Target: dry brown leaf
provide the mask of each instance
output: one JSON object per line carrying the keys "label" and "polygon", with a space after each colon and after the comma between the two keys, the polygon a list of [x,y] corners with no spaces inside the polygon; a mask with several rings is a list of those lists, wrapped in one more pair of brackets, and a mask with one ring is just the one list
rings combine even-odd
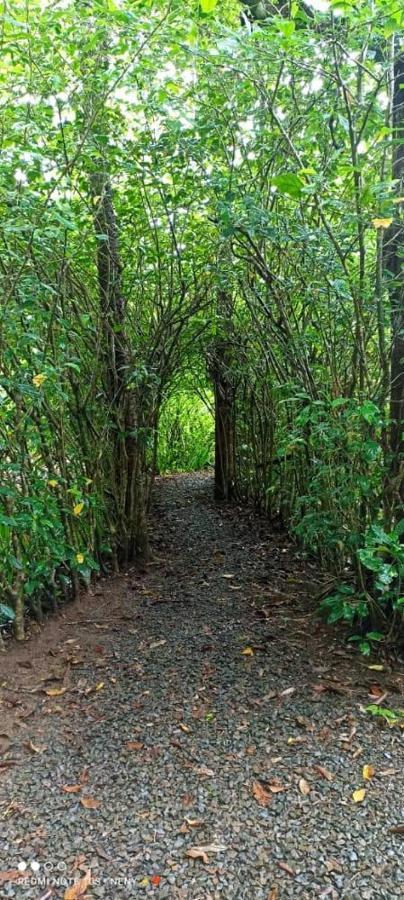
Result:
{"label": "dry brown leaf", "polygon": [[328,770],[322,766],[318,765],[314,765],[313,768],[321,777],[328,781],[332,781],[334,777],[333,773],[332,773]]}
{"label": "dry brown leaf", "polygon": [[187,725],[185,723],[181,723],[180,722],[179,727],[184,733],[192,733],[192,729]]}
{"label": "dry brown leaf", "polygon": [[85,797],[80,799],[80,802],[84,808],[89,809],[98,809],[101,805],[101,801],[95,799],[90,797]]}
{"label": "dry brown leaf", "polygon": [[25,745],[32,753],[39,754],[43,753],[47,750],[47,746],[46,745],[40,746],[41,745],[36,745],[31,741]]}
{"label": "dry brown leaf", "polygon": [[190,819],[186,817],[185,816],[185,821],[187,825],[191,828],[196,828],[201,826],[204,824],[203,820],[194,819]]}
{"label": "dry brown leaf", "polygon": [[201,858],[205,865],[209,863],[208,853],[216,853],[223,852],[227,849],[224,845],[210,844],[209,845],[197,846],[190,848],[186,851],[186,855],[191,858],[197,859]]}
{"label": "dry brown leaf", "polygon": [[82,788],[82,784],[75,784],[71,785],[66,785],[62,786],[62,791],[68,793],[72,793],[72,794],[80,792]]}
{"label": "dry brown leaf", "polygon": [[292,687],[287,688],[281,692],[280,692],[278,696],[281,697],[285,697],[290,695],[296,691],[296,688],[292,686]]}
{"label": "dry brown leaf", "polygon": [[139,741],[130,741],[125,744],[126,749],[132,751],[138,751],[144,748],[144,743]]}
{"label": "dry brown leaf", "polygon": [[267,900],[278,900],[279,895],[279,891],[277,886],[273,887],[268,895]]}
{"label": "dry brown leaf", "polygon": [[196,774],[202,777],[213,777],[215,774],[213,770],[205,766],[201,766],[196,768],[195,769],[195,774]]}
{"label": "dry brown leaf", "polygon": [[205,865],[209,865],[209,859],[205,851],[201,848],[196,847],[194,848],[189,848],[186,852],[186,856],[193,859],[201,859]]}
{"label": "dry brown leaf", "polygon": [[61,696],[65,694],[67,690],[67,688],[51,688],[46,690],[45,691],[46,695],[50,697],[56,697]]}
{"label": "dry brown leaf", "polygon": [[66,890],[64,896],[64,900],[76,900],[84,895],[85,895],[87,889],[90,885],[92,880],[91,874],[91,870],[88,870],[85,875],[81,879]]}
{"label": "dry brown leaf", "polygon": [[314,724],[305,716],[299,715],[300,716],[296,716],[296,722],[302,727],[311,732],[314,732],[315,728]]}
{"label": "dry brown leaf", "polygon": [[252,785],[252,792],[258,804],[265,807],[269,805],[272,801],[272,796],[258,781],[254,781]]}
{"label": "dry brown leaf", "polygon": [[309,795],[311,790],[309,783],[303,778],[300,778],[299,782],[298,784],[300,793],[305,796]]}
{"label": "dry brown leaf", "polygon": [[27,872],[22,873],[17,869],[14,869],[0,872],[0,883],[13,882],[19,881],[29,877],[29,873]]}
{"label": "dry brown leaf", "polygon": [[396,834],[403,834],[404,836],[404,824],[397,824],[399,825],[391,826],[389,829],[389,833]]}
{"label": "dry brown leaf", "polygon": [[279,868],[286,872],[286,873],[292,877],[296,877],[296,872],[286,863],[282,862],[278,862],[277,864]]}
{"label": "dry brown leaf", "polygon": [[270,780],[265,781],[265,786],[267,790],[274,794],[287,790],[287,787],[282,784],[278,778],[275,777]]}
{"label": "dry brown leaf", "polygon": [[150,650],[155,649],[166,644],[168,640],[164,639],[160,639],[162,640],[159,640],[150,644],[149,649]]}

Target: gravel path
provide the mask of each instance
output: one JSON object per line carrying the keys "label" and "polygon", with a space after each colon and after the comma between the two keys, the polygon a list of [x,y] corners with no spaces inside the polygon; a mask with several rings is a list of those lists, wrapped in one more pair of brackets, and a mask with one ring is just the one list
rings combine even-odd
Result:
{"label": "gravel path", "polygon": [[[404,707],[402,674],[385,663],[382,672],[372,668],[312,614],[313,598],[324,579],[282,536],[268,536],[268,526],[244,511],[213,506],[210,477],[200,475],[165,479],[156,487],[153,560],[145,572],[102,581],[93,592],[58,618],[53,645],[44,652],[43,635],[33,635],[27,646],[5,654],[16,662],[0,692],[0,714],[4,711],[5,733],[0,735],[0,897],[64,898],[67,884],[85,881],[67,897],[134,898],[149,896],[187,900],[306,898],[404,898],[404,835],[389,830],[404,823],[403,729],[373,717],[364,709],[386,694],[381,705],[396,709]],[[375,767],[372,779],[363,780],[363,765]],[[365,788],[365,799],[354,802],[353,793]],[[15,870],[28,864],[19,882]]]}

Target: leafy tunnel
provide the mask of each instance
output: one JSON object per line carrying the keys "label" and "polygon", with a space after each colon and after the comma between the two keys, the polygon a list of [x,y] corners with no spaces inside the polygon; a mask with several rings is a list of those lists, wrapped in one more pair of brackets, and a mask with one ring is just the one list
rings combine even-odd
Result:
{"label": "leafy tunnel", "polygon": [[41,618],[49,609],[79,593],[97,571],[110,572],[148,556],[147,516],[155,473],[215,466],[216,499],[255,504],[270,521],[279,523],[334,575],[339,587],[326,601],[330,619],[365,623],[372,640],[398,640],[403,624],[403,313],[404,99],[403,13],[392,0],[354,4],[347,0],[318,0],[280,4],[214,0],[159,2],[120,0],[50,4],[30,1],[28,11],[13,1],[2,25],[2,130],[0,372],[1,515],[0,520],[1,633],[12,621],[17,638],[23,639],[25,613]]}

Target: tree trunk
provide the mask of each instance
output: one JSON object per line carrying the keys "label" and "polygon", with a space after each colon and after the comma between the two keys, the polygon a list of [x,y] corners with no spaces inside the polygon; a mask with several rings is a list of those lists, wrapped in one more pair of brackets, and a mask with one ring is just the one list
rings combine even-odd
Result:
{"label": "tree trunk", "polygon": [[227,293],[219,290],[218,299],[218,315],[222,332],[216,341],[213,350],[211,365],[211,375],[213,382],[215,405],[215,498],[220,501],[230,501],[234,494],[235,482],[235,420],[233,370],[233,347],[231,338],[232,326],[232,304],[231,299]]}
{"label": "tree trunk", "polygon": [[128,379],[132,366],[131,354],[125,329],[126,305],[122,290],[118,236],[110,178],[104,169],[92,176],[92,189],[95,200],[95,231],[98,239],[97,256],[98,278],[104,337],[104,350],[106,391],[113,422],[112,473],[112,493],[114,498],[117,533],[118,557],[121,564],[125,565],[139,558],[146,558],[148,549],[143,476],[143,449],[138,437],[138,426],[134,391],[128,389]]}
{"label": "tree trunk", "polygon": [[[391,417],[390,446],[392,460],[391,465],[391,482],[393,507],[399,519],[403,515],[404,493],[403,467],[404,463],[404,441],[403,437],[404,419],[404,225],[397,220],[387,230],[385,239],[386,265],[389,277],[392,331],[390,413]],[[396,181],[397,196],[402,198],[404,191],[404,55],[397,36],[395,42],[392,111],[393,139],[393,177]],[[400,209],[402,214],[403,204],[399,203],[396,208],[398,217]]]}

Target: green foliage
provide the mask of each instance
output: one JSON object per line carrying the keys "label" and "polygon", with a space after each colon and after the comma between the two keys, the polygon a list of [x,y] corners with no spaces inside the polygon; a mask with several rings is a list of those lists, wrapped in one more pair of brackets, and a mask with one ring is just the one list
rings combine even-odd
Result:
{"label": "green foliage", "polygon": [[375,717],[384,719],[388,724],[393,725],[399,723],[401,723],[404,716],[404,710],[394,710],[374,704],[372,704],[366,707],[366,711],[370,714]]}
{"label": "green foliage", "polygon": [[[323,12],[292,3],[289,18],[265,2],[248,3],[251,21],[247,25],[239,0],[139,1],[20,4],[13,0],[3,17],[0,91],[2,96],[0,381],[1,585],[6,606],[18,608],[18,598],[39,614],[53,596],[74,594],[99,565],[117,565],[120,531],[125,525],[125,476],[116,472],[116,441],[137,447],[136,489],[140,504],[159,425],[158,464],[161,471],[190,470],[212,460],[213,428],[211,415],[191,390],[205,391],[212,346],[224,332],[229,346],[237,451],[237,493],[288,527],[305,548],[338,573],[350,568],[353,594],[339,591],[327,608],[334,621],[362,622],[368,646],[402,621],[402,551],[396,521],[399,488],[391,473],[389,401],[394,285],[385,270],[383,245],[390,227],[401,228],[403,207],[390,168],[397,139],[391,132],[391,36],[404,25],[404,14],[392,0],[338,3]],[[101,227],[96,215],[101,199],[94,188],[100,175],[110,183],[118,241],[111,258],[121,281],[122,321],[114,320],[100,284],[100,247],[111,246],[111,229]],[[223,292],[231,296],[231,323],[219,321],[216,299]],[[132,415],[117,420],[111,406],[125,398]],[[124,346],[129,349],[113,378],[108,364]],[[373,633],[364,623],[369,617],[377,621]]]}
{"label": "green foliage", "polygon": [[[371,525],[365,534],[365,546],[357,550],[356,556],[361,572],[360,584],[363,590],[357,590],[351,585],[341,584],[335,592],[322,601],[321,609],[326,615],[328,623],[343,621],[351,625],[360,626],[364,623],[372,621],[390,629],[390,633],[400,632],[404,618],[403,578],[404,574],[404,546],[400,539],[404,522],[400,522],[395,531],[387,533],[378,525]],[[382,631],[370,630],[361,635],[353,635],[350,640],[357,643],[361,652],[365,655],[369,655],[374,644],[384,640],[385,635]]]}
{"label": "green foliage", "polygon": [[205,467],[213,462],[214,425],[211,411],[207,407],[205,402],[194,394],[183,391],[176,391],[163,405],[160,418],[158,456],[158,471],[164,473],[194,471]]}

